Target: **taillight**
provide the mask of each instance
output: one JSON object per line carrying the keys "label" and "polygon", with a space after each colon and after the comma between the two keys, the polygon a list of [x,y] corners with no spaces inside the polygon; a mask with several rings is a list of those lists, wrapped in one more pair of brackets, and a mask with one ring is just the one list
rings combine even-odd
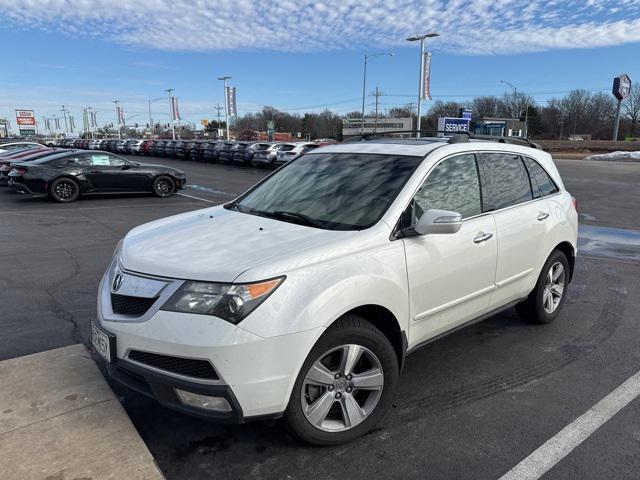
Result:
{"label": "taillight", "polygon": [[578,207],[576,198],[575,197],[571,197],[572,203],[574,208],[576,212],[578,211]]}
{"label": "taillight", "polygon": [[27,170],[26,168],[19,167],[14,169],[16,173],[16,174],[20,175],[24,175],[25,174]]}

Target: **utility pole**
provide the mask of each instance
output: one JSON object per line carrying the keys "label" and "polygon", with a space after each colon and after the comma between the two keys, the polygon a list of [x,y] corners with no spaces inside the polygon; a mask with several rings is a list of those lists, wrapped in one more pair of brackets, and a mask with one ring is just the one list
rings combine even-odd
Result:
{"label": "utility pole", "polygon": [[229,105],[228,107],[227,92],[227,80],[231,79],[233,77],[229,76],[222,76],[217,79],[223,81],[223,85],[225,113],[226,135],[226,139],[228,140],[230,139],[230,135],[228,121],[228,111]]}
{"label": "utility pole", "polygon": [[113,103],[115,104],[116,110],[116,121],[118,134],[118,138],[121,139],[121,134],[120,115],[120,111],[118,105],[119,101],[118,100],[114,100]]}
{"label": "utility pole", "polygon": [[168,92],[170,117],[171,122],[172,134],[172,138],[174,141],[176,137],[175,134],[175,128],[173,110],[172,97],[171,93],[176,89],[170,88],[163,91]]}
{"label": "utility pole", "polygon": [[218,103],[215,108],[217,112],[217,120],[218,130],[216,133],[216,137],[217,139],[218,135],[221,125],[221,109],[222,111],[223,107],[221,107],[219,103]]}
{"label": "utility pole", "polygon": [[410,37],[405,40],[410,41],[420,41],[420,46],[419,83],[417,107],[417,124],[416,131],[417,129],[416,137],[420,139],[421,119],[421,103],[423,98],[424,84],[424,73],[425,39],[439,36],[439,33],[426,33],[426,34]]}
{"label": "utility pole", "polygon": [[67,114],[68,110],[67,110],[65,105],[62,105],[61,110],[63,112],[65,125],[65,131],[67,135],[69,132],[67,118]]}

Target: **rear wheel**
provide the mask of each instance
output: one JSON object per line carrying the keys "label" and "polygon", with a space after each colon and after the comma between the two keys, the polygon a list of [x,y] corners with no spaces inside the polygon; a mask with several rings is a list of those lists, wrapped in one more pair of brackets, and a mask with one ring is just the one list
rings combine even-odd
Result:
{"label": "rear wheel", "polygon": [[324,333],[308,356],[296,380],[285,416],[285,421],[292,434],[301,440],[314,445],[323,446],[335,445],[350,441],[368,432],[380,421],[393,401],[399,375],[398,359],[390,342],[382,332],[362,318],[354,315],[348,315],[341,319]]}
{"label": "rear wheel", "polygon": [[549,257],[544,266],[534,289],[529,296],[526,301],[516,306],[517,312],[526,320],[536,323],[550,323],[557,317],[565,301],[569,280],[569,263],[565,254],[559,250],[555,250]]}
{"label": "rear wheel", "polygon": [[74,180],[70,178],[63,177],[55,180],[51,183],[49,190],[49,194],[52,199],[58,202],[67,203],[75,201],[80,196],[80,191],[78,183]]}
{"label": "rear wheel", "polygon": [[162,175],[154,179],[153,184],[153,193],[159,197],[166,197],[170,196],[174,194],[176,189],[174,180],[170,176]]}

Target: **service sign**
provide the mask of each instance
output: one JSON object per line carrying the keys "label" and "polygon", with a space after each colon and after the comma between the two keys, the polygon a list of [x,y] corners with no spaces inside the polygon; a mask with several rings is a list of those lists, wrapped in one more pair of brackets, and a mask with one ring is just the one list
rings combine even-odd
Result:
{"label": "service sign", "polygon": [[36,125],[35,115],[33,110],[16,110],[16,119],[19,130],[20,135],[35,135]]}
{"label": "service sign", "polygon": [[612,93],[617,99],[621,101],[628,97],[631,91],[631,79],[627,74],[623,74],[614,78]]}
{"label": "service sign", "polygon": [[470,123],[470,119],[464,118],[459,118],[439,117],[438,122],[438,129],[441,133],[439,135],[449,136],[453,135],[457,133],[464,133],[469,132]]}

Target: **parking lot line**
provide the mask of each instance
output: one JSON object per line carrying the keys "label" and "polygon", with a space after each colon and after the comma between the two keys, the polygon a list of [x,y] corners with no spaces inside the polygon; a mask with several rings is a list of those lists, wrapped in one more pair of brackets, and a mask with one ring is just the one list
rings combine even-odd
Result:
{"label": "parking lot line", "polygon": [[217,203],[217,202],[207,199],[199,197],[186,194],[182,193],[177,193],[177,195],[193,199],[195,199],[206,202],[211,203]]}
{"label": "parking lot line", "polygon": [[[1,210],[0,214],[37,214],[57,212],[71,213],[79,211],[97,210],[102,209],[125,208],[169,206],[182,206],[186,203],[165,203],[143,204],[124,204],[116,205],[112,204],[108,205],[94,207],[72,208],[36,209],[14,210]],[[207,201],[207,200],[196,197],[189,197],[195,199]],[[187,204],[191,203],[195,205],[195,203],[189,202]],[[183,195],[178,193],[177,195]]]}
{"label": "parking lot line", "polygon": [[608,395],[542,445],[516,466],[500,478],[500,480],[521,480],[526,479],[531,480],[539,478],[557,464],[623,408],[640,395],[640,370]]}

